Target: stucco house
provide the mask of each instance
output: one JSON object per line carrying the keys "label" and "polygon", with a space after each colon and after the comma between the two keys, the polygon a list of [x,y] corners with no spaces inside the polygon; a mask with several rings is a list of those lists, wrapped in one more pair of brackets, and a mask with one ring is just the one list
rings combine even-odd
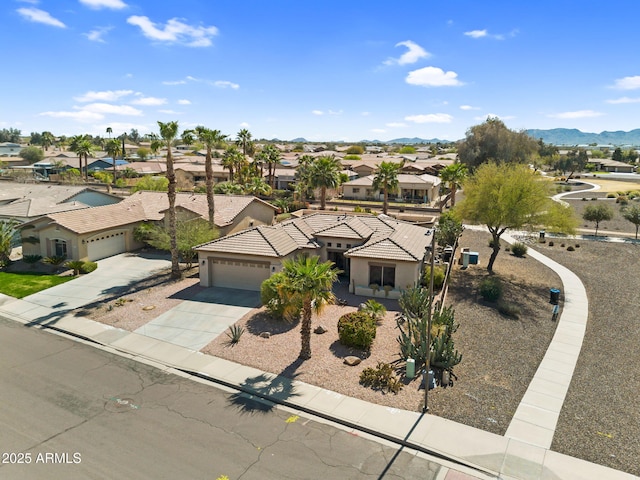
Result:
{"label": "stucco house", "polygon": [[[50,214],[22,225],[23,255],[40,255],[44,257],[65,255],[69,260],[96,260],[117,254],[138,249],[144,246],[135,240],[133,234],[135,228],[143,222],[165,222],[168,205],[167,195],[163,192],[137,192],[117,204],[66,212]],[[266,202],[250,196],[216,195],[214,221],[222,236],[254,226],[272,223],[277,209]],[[176,206],[179,218],[208,218],[208,208],[205,194],[177,193]]]}
{"label": "stucco house", "polygon": [[[418,175],[406,174],[398,174],[398,190],[394,194],[390,194],[390,198],[400,201],[426,203],[430,203],[439,196],[440,187],[441,181],[439,177],[427,174]],[[342,184],[343,198],[354,200],[383,200],[383,192],[379,190],[373,190],[373,184],[375,175],[368,175]]]}
{"label": "stucco house", "polygon": [[14,157],[18,156],[23,148],[20,144],[15,143],[11,142],[0,142],[0,157]]}
{"label": "stucco house", "polygon": [[399,298],[401,290],[417,285],[420,281],[424,263],[426,246],[430,243],[427,229],[383,215],[379,216],[325,213],[319,212],[270,226],[258,226],[196,247],[200,269],[200,285],[207,287],[226,287],[258,291],[262,282],[281,269],[283,260],[302,254],[319,255],[322,261],[331,260],[343,271],[344,280],[349,282],[349,291],[358,295],[388,298]]}

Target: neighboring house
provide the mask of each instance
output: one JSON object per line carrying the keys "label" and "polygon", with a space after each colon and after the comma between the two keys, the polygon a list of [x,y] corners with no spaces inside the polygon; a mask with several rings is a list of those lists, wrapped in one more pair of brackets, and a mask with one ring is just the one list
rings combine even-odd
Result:
{"label": "neighboring house", "polygon": [[425,250],[430,241],[427,229],[382,215],[374,216],[364,216],[345,214],[314,213],[310,215],[269,226],[258,226],[196,247],[200,268],[200,285],[207,286],[259,290],[262,282],[282,269],[282,261],[301,254],[318,255],[322,261],[333,261],[349,282],[349,291],[358,295],[398,298],[402,290],[416,285],[420,282],[424,264]]}
{"label": "neighboring house", "polygon": [[[105,157],[97,159],[90,159],[88,165],[88,171],[90,172],[94,171],[113,170],[113,166],[114,160],[110,157]],[[121,159],[115,159],[116,171],[119,167],[125,170],[129,163],[128,161]]]}
{"label": "neighboring house", "polygon": [[23,147],[19,144],[11,142],[2,142],[0,145],[0,157],[14,157],[18,156]]}
{"label": "neighboring house", "polygon": [[604,171],[614,173],[634,173],[636,170],[636,166],[626,163],[617,161],[610,159],[590,159],[590,163],[596,164],[596,169],[600,171]]}
{"label": "neighboring house", "polygon": [[[206,176],[205,165],[200,163],[191,163],[181,162],[174,165],[177,183],[179,187],[185,189],[192,188],[197,185],[206,183]],[[213,182],[215,184],[220,182],[229,181],[229,171],[218,164],[212,164]]]}
{"label": "neighboring house", "polygon": [[154,161],[143,161],[131,162],[126,165],[122,166],[115,165],[118,172],[122,172],[128,169],[133,170],[140,175],[164,175],[166,171],[166,161]]}
{"label": "neighboring house", "polygon": [[[438,177],[427,174],[418,175],[404,174],[398,174],[398,190],[394,194],[390,193],[389,198],[401,201],[425,203],[429,203],[438,198],[441,181]],[[372,189],[375,175],[370,175],[342,184],[343,198],[355,200],[382,200],[384,192]]]}
{"label": "neighboring house", "polygon": [[[295,182],[296,178],[296,170],[292,168],[275,168],[274,170],[275,189],[280,190],[284,190],[288,189],[289,185]],[[264,167],[263,174],[265,181],[268,181],[268,169]]]}
{"label": "neighboring house", "polygon": [[[88,260],[93,261],[117,254],[138,249],[144,246],[135,240],[133,234],[136,227],[144,222],[164,222],[168,205],[167,193],[162,192],[137,192],[117,204],[60,213],[54,213],[24,224],[21,229],[24,255],[40,255],[44,257],[55,255],[63,255],[72,260]],[[239,231],[252,226],[272,223],[277,208],[254,197],[216,195],[214,220],[222,235]],[[176,208],[180,218],[206,218],[208,214],[206,196],[188,193],[178,193],[176,199]]]}
{"label": "neighboring house", "polygon": [[0,189],[0,219],[15,219],[22,223],[30,221],[48,214],[113,204],[120,202],[121,198],[117,196],[82,186],[74,186],[39,184],[26,184],[7,182],[2,182]]}

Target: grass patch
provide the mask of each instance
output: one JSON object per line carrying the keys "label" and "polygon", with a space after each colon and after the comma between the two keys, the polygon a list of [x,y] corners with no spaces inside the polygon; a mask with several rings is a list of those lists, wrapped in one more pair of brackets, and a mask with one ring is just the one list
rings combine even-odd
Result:
{"label": "grass patch", "polygon": [[17,298],[21,298],[49,288],[53,286],[61,284],[73,279],[71,276],[65,277],[54,275],[31,273],[16,273],[0,272],[0,293]]}

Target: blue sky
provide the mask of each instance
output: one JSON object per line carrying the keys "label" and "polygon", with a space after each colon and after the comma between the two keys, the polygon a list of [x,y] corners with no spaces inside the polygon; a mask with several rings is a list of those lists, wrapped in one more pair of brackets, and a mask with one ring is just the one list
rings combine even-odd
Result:
{"label": "blue sky", "polygon": [[140,133],[157,132],[157,121],[179,120],[181,129],[204,125],[232,136],[245,127],[257,138],[359,141],[365,139],[387,140],[402,137],[461,139],[468,128],[484,121],[488,115],[500,117],[511,129],[577,128],[588,133],[639,128],[640,84],[637,31],[633,22],[640,10],[638,0],[582,1],[554,0],[403,0],[398,2],[369,0],[312,1],[300,0],[4,0],[0,8],[0,41],[4,48],[4,67],[0,105],[0,128],[19,128],[23,134],[48,130],[59,136],[86,133],[105,136],[107,126],[117,134],[136,128]]}

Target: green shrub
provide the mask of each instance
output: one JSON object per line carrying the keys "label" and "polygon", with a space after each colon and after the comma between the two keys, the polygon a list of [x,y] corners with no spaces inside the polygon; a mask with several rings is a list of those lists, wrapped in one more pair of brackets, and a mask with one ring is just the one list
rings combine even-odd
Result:
{"label": "green shrub", "polygon": [[375,390],[397,394],[402,388],[402,384],[395,374],[393,368],[389,363],[379,362],[376,367],[377,368],[369,367],[365,368],[361,373],[360,378],[360,384],[366,387],[370,387]]}
{"label": "green shrub", "polygon": [[[439,265],[434,268],[433,272],[434,272],[433,278],[434,282],[434,289],[441,289],[444,283],[446,275],[446,270],[444,266],[439,266]],[[431,284],[430,283],[431,267],[425,270],[423,277],[423,285],[427,287]]]}
{"label": "green shrub", "polygon": [[607,198],[616,198],[616,194],[614,193],[608,193],[606,197]]}
{"label": "green shrub", "polygon": [[279,272],[272,275],[261,284],[261,301],[271,315],[275,318],[281,319],[284,318],[284,312],[286,305],[286,301],[280,295],[277,288],[284,279],[284,272]]}
{"label": "green shrub", "polygon": [[479,291],[480,295],[484,300],[492,302],[496,302],[502,295],[502,285],[500,281],[497,277],[490,276],[485,278],[480,282]]}
{"label": "green shrub", "polygon": [[622,205],[627,205],[629,202],[628,197],[624,195],[623,195],[616,197],[616,203],[618,203]]}
{"label": "green shrub", "polygon": [[521,311],[520,307],[510,302],[506,302],[500,301],[497,306],[499,313],[508,317],[516,319],[520,317]]}
{"label": "green shrub", "polygon": [[514,243],[511,250],[516,257],[524,257],[528,250],[528,246],[521,242]]}
{"label": "green shrub", "polygon": [[570,245],[570,246],[567,247],[567,251],[574,251],[575,249],[574,247]]}
{"label": "green shrub", "polygon": [[364,213],[364,209],[363,208],[359,206],[355,206],[353,209],[353,212],[356,213]]}
{"label": "green shrub", "polygon": [[340,341],[343,345],[358,348],[364,350],[369,350],[376,335],[376,321],[368,314],[361,312],[352,312],[341,316],[338,322],[338,332]]}
{"label": "green shrub", "polygon": [[63,264],[66,260],[66,256],[52,256],[48,257],[45,257],[42,261],[47,264],[49,264],[55,266],[59,266]]}
{"label": "green shrub", "polygon": [[552,247],[554,246],[554,242],[553,241],[549,241],[548,244],[548,246]]}
{"label": "green shrub", "polygon": [[73,270],[75,276],[81,275],[80,274],[80,270],[84,263],[83,261],[79,260],[73,260],[69,261],[66,261],[64,264],[65,267]]}
{"label": "green shrub", "polygon": [[86,261],[88,262],[83,262],[82,266],[80,268],[80,273],[85,274],[91,273],[92,272],[98,268],[98,264],[96,262]]}
{"label": "green shrub", "polygon": [[575,244],[575,248],[580,248],[580,244]]}
{"label": "green shrub", "polygon": [[366,314],[370,316],[374,321],[379,322],[383,319],[387,311],[386,307],[373,299],[369,299],[368,301],[363,304],[359,311]]}
{"label": "green shrub", "polygon": [[35,255],[24,255],[23,257],[23,261],[28,264],[34,264],[42,260],[42,256],[37,254]]}
{"label": "green shrub", "polygon": [[586,197],[582,197],[581,200],[582,201],[587,201],[588,199]]}
{"label": "green shrub", "polygon": [[593,197],[589,200],[593,201],[597,201],[599,199],[597,197]]}

